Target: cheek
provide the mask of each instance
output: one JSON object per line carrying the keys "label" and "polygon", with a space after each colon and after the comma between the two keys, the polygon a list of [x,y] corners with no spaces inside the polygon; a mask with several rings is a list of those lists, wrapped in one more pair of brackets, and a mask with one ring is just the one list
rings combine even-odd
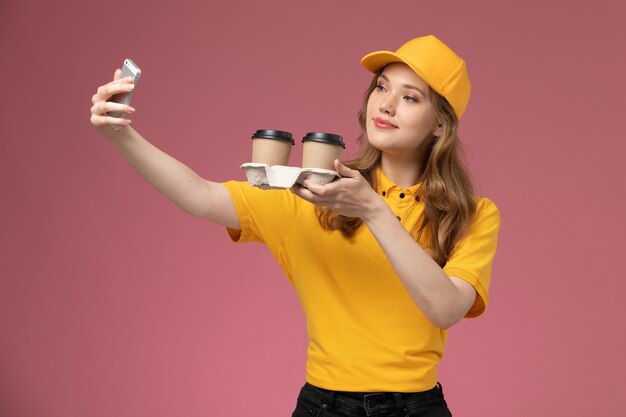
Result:
{"label": "cheek", "polygon": [[373,113],[372,113],[374,108],[375,108],[374,100],[372,95],[370,95],[370,96],[367,103],[366,114],[368,119],[370,119]]}
{"label": "cheek", "polygon": [[370,95],[370,99],[368,100],[365,117],[365,124],[364,128],[365,132],[368,137],[371,133],[372,125],[372,120],[376,115],[375,111],[376,107],[373,105],[373,101]]}
{"label": "cheek", "polygon": [[417,112],[405,113],[398,117],[402,117],[405,122],[407,126],[414,130],[422,132],[426,132],[431,133],[434,129],[436,125],[436,120],[434,116],[431,112],[428,111],[424,112]]}

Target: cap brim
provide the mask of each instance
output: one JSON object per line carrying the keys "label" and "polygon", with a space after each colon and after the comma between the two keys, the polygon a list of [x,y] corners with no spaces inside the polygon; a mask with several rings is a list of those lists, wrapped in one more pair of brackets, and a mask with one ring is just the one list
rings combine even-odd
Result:
{"label": "cap brim", "polygon": [[404,63],[410,68],[425,82],[439,94],[443,95],[439,88],[433,85],[429,79],[425,77],[419,69],[415,67],[412,63],[408,62],[394,52],[388,51],[377,51],[367,55],[362,58],[361,63],[365,68],[371,72],[375,73],[383,68],[387,65],[393,63]]}
{"label": "cap brim", "polygon": [[410,68],[421,78],[432,87],[428,79],[425,79],[420,70],[412,64],[404,59],[394,52],[388,51],[377,51],[364,56],[361,61],[362,66],[373,73],[375,73],[383,68],[387,65],[393,63],[404,63]]}
{"label": "cap brim", "polygon": [[404,60],[395,53],[390,51],[379,51],[368,54],[361,59],[361,64],[369,71],[375,73],[382,68],[387,65],[394,62],[401,62],[407,64]]}

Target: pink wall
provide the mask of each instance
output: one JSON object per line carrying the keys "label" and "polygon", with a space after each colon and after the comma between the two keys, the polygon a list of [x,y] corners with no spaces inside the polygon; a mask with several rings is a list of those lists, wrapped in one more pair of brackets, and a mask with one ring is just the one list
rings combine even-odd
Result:
{"label": "pink wall", "polygon": [[[623,275],[612,266],[624,258],[624,158],[626,151],[623,131],[626,61],[623,1],[500,1],[430,2],[295,1],[249,2],[101,2],[45,1],[2,2],[0,6],[0,81],[0,174],[3,184],[0,211],[0,417],[288,416],[304,378],[305,338],[303,317],[288,283],[263,245],[231,245],[224,230],[185,215],[139,179],[89,125],[90,98],[99,84],[107,82],[125,57],[132,57],[145,71],[135,99],[134,127],[156,144],[212,180],[243,179],[238,166],[249,159],[249,133],[258,128],[282,128],[300,135],[310,130],[338,132],[352,142],[358,130],[355,115],[369,76],[359,65],[359,57],[378,48],[395,48],[411,37],[434,32],[467,59],[474,91],[460,131],[479,190],[497,203],[504,218],[488,313],[482,319],[464,321],[452,330],[440,377],[455,416],[623,416],[624,320],[617,317],[626,295]],[[248,400],[237,399],[241,392],[250,392]]]}

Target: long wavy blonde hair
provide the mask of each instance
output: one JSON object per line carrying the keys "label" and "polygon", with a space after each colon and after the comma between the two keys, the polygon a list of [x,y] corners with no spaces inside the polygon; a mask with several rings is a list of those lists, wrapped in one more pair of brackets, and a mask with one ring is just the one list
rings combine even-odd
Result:
{"label": "long wavy blonde hair", "polygon": [[[465,164],[461,157],[461,151],[457,135],[458,119],[448,101],[433,90],[428,89],[438,123],[443,127],[440,137],[433,137],[422,162],[425,167],[422,177],[421,197],[425,204],[425,208],[423,218],[416,230],[410,231],[416,240],[421,242],[424,236],[426,242],[424,247],[438,264],[443,267],[453,252],[457,243],[463,236],[471,224],[476,208],[472,184]],[[344,162],[346,166],[359,171],[372,187],[376,189],[376,169],[380,166],[382,152],[371,145],[367,139],[366,120],[368,99],[377,85],[381,69],[373,78],[364,95],[363,103],[358,115],[361,131],[358,141],[361,146],[354,159]],[[317,206],[316,211],[320,224],[327,230],[339,230],[346,238],[351,238],[363,223],[362,219],[338,215],[329,208]]]}

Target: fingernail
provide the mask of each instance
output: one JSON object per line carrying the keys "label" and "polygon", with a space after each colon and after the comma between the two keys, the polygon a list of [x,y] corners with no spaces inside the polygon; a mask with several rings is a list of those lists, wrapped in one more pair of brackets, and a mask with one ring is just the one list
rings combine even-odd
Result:
{"label": "fingernail", "polygon": [[135,109],[134,108],[129,106],[128,108],[128,112],[130,113],[135,112]]}

